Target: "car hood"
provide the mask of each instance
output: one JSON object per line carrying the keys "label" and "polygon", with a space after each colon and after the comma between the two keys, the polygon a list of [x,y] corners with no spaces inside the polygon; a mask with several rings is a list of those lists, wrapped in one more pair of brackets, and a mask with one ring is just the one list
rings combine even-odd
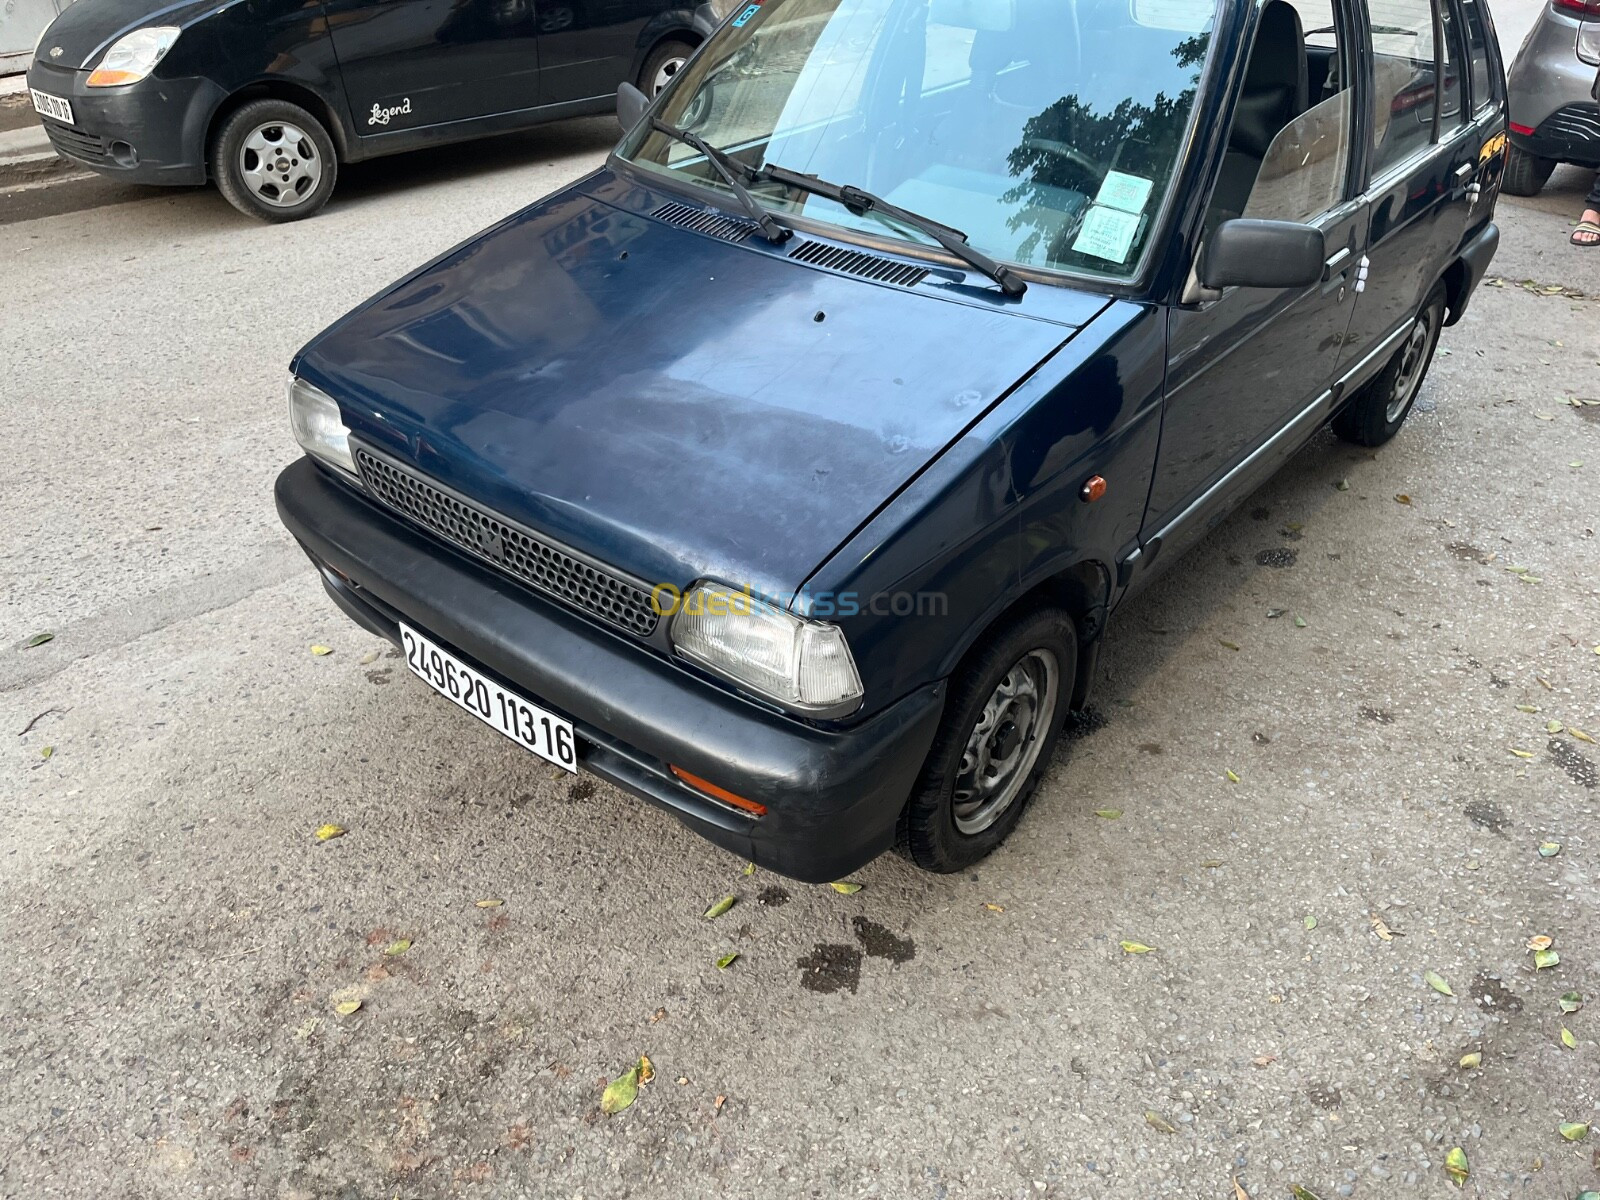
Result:
{"label": "car hood", "polygon": [[224,6],[202,0],[180,0],[176,3],[163,3],[159,0],[76,0],[57,16],[39,45],[39,60],[54,65],[81,70],[93,66],[103,50],[123,34],[150,25],[184,25],[194,16]]}
{"label": "car hood", "polygon": [[598,195],[572,188],[519,214],[448,254],[349,315],[303,350],[296,372],[339,399],[352,433],[481,503],[646,581],[681,584],[714,577],[774,596],[790,593],[864,522],[1106,302],[1102,297],[1034,287],[1051,318],[1028,315],[992,290],[926,283],[914,289],[886,286],[804,265],[787,257],[803,239],[777,249],[757,238],[735,245],[651,217],[659,198],[610,178]]}

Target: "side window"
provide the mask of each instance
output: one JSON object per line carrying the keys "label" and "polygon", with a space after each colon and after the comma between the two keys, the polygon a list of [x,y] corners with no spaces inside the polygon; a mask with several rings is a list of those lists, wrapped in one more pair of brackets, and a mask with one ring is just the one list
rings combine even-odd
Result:
{"label": "side window", "polygon": [[[1374,53],[1373,132],[1374,139],[1373,176],[1379,175],[1432,143],[1435,108],[1439,107],[1441,131],[1451,129],[1466,120],[1462,102],[1460,41],[1446,0],[1368,0]],[[1446,36],[1436,44],[1435,17]]]}
{"label": "side window", "polygon": [[1473,112],[1481,112],[1493,102],[1490,61],[1487,45],[1487,35],[1480,0],[1463,0],[1462,7],[1465,18],[1470,68],[1471,93]]}
{"label": "side window", "polygon": [[1306,222],[1336,206],[1345,196],[1352,128],[1350,51],[1347,38],[1341,32],[1331,0],[1266,0],[1261,11],[1217,186],[1212,201],[1206,228],[1236,216]]}

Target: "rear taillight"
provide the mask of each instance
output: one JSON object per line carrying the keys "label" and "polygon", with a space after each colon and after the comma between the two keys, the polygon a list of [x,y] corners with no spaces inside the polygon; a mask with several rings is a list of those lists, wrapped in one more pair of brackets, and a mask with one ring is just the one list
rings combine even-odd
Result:
{"label": "rear taillight", "polygon": [[1551,0],[1552,8],[1556,11],[1586,19],[1590,19],[1600,17],[1600,0]]}

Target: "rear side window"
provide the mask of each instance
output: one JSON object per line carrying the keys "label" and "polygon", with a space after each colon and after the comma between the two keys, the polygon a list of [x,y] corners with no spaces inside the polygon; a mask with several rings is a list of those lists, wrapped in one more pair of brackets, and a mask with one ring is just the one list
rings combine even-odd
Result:
{"label": "rear side window", "polygon": [[[1432,143],[1435,107],[1439,105],[1442,130],[1451,129],[1465,119],[1461,99],[1461,57],[1447,0],[1369,0],[1373,52],[1373,123],[1374,153],[1372,172],[1376,177]],[[1436,46],[1435,28],[1436,17],[1445,36]]]}
{"label": "rear side window", "polygon": [[1477,112],[1489,107],[1494,98],[1486,32],[1481,5],[1477,0],[1461,0],[1465,20],[1470,66],[1471,91],[1473,110]]}

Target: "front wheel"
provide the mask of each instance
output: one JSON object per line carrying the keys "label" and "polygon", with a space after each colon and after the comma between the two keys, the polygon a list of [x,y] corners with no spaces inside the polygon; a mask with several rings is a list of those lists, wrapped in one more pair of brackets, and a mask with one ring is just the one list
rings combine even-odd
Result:
{"label": "front wheel", "polygon": [[1368,447],[1380,446],[1394,437],[1404,422],[1419,392],[1433,358],[1443,324],[1446,305],[1446,295],[1442,284],[1436,284],[1425,301],[1399,348],[1375,378],[1361,388],[1333,420],[1332,429],[1341,439]]}
{"label": "front wheel", "polygon": [[211,146],[211,165],[218,189],[233,206],[249,216],[276,223],[301,219],[317,212],[329,199],[336,181],[338,164],[334,145],[325,127],[312,113],[297,105],[274,98],[247,103],[227,117],[216,133]]}
{"label": "front wheel", "polygon": [[917,785],[900,819],[899,850],[923,869],[948,874],[972,866],[996,849],[1016,826],[1050,762],[1064,720],[1077,669],[1077,631],[1070,614],[1055,608],[1037,609],[990,636],[970,654],[952,678],[944,716]]}

